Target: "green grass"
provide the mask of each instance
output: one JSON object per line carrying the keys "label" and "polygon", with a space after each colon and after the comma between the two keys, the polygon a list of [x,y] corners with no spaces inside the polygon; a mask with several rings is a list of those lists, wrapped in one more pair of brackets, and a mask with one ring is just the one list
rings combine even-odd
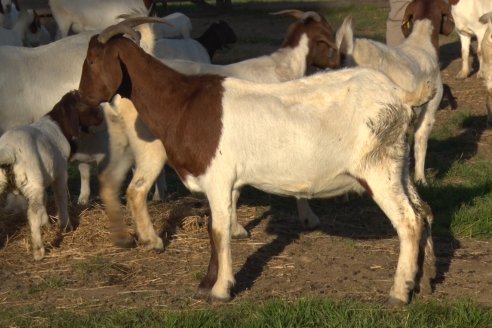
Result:
{"label": "green grass", "polygon": [[365,327],[423,327],[464,328],[468,327],[485,328],[492,327],[492,309],[478,305],[470,301],[457,301],[450,303],[415,303],[403,309],[396,309],[355,301],[338,301],[314,299],[302,299],[294,302],[272,301],[261,304],[252,303],[221,306],[215,309],[201,310],[163,311],[148,308],[137,310],[126,310],[120,309],[90,312],[46,310],[33,310],[23,313],[0,309],[0,326],[31,327],[50,327],[54,328],[69,327],[252,327]]}

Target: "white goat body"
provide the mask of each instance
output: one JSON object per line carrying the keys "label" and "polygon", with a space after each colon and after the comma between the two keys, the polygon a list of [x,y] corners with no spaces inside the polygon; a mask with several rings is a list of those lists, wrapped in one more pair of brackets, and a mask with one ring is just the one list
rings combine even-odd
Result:
{"label": "white goat body", "polygon": [[404,42],[396,47],[389,47],[382,43],[367,39],[353,39],[352,20],[348,18],[344,22],[337,33],[337,43],[341,44],[342,52],[346,53],[349,60],[360,66],[373,68],[382,71],[404,90],[411,92],[421,87],[422,83],[427,83],[430,79],[437,89],[436,93],[429,103],[418,109],[418,117],[415,124],[415,180],[426,184],[425,171],[425,160],[428,139],[435,120],[435,115],[442,97],[443,89],[438,62],[437,55],[431,41],[432,25],[428,19],[416,21],[412,32]]}
{"label": "white goat body", "polygon": [[152,26],[156,39],[167,38],[190,38],[191,36],[192,24],[190,18],[182,13],[176,12],[163,17],[170,25],[164,24],[152,24]]}
{"label": "white goat body", "polygon": [[108,26],[118,22],[117,16],[123,14],[137,14],[148,15],[148,9],[143,0],[106,0],[102,1],[98,0],[49,0],[49,5],[53,15],[58,25],[62,38],[67,36],[70,29],[77,33],[89,30],[101,30]]}
{"label": "white goat body", "polygon": [[487,113],[487,124],[492,127],[492,12],[488,12],[480,17],[480,21],[486,26],[486,30],[483,37],[481,46],[482,52],[482,61],[481,66],[482,76],[484,80],[487,92],[487,99],[486,103]]}
{"label": "white goat body", "polygon": [[57,124],[50,117],[44,117],[31,125],[14,128],[9,130],[0,137],[0,195],[4,192],[6,188],[13,188],[19,191],[28,201],[28,210],[27,214],[31,230],[33,255],[36,260],[43,258],[45,253],[40,230],[41,226],[48,223],[48,217],[45,205],[46,201],[46,188],[52,186],[58,210],[60,227],[71,229],[68,213],[67,178],[67,160],[70,154],[70,145]]}
{"label": "white goat body", "polygon": [[455,24],[455,29],[458,33],[461,45],[462,67],[456,77],[460,79],[466,78],[470,73],[471,64],[469,56],[472,35],[477,37],[477,51],[479,60],[480,68],[478,75],[480,78],[482,75],[481,70],[483,61],[482,56],[482,42],[487,26],[479,22],[479,18],[486,13],[492,11],[492,1],[488,0],[450,0],[452,16],[453,16]]}

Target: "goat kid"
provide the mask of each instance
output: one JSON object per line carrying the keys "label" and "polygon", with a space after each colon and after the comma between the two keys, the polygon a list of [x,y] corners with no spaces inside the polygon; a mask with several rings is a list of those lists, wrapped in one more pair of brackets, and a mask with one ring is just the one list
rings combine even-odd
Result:
{"label": "goat kid", "polygon": [[10,129],[0,137],[0,195],[6,191],[15,190],[25,197],[28,202],[27,216],[31,228],[32,250],[35,261],[43,258],[45,254],[40,228],[48,222],[48,215],[46,209],[46,188],[51,186],[53,190],[58,212],[59,227],[64,230],[72,230],[68,212],[67,175],[67,161],[72,150],[71,145],[73,139],[78,137],[80,128],[100,124],[99,114],[89,109],[80,102],[80,96],[75,91],[65,94],[48,114],[30,125]]}
{"label": "goat kid", "polygon": [[[152,183],[162,170],[167,159],[163,144],[152,135],[141,121],[135,108],[128,99],[119,99],[111,104],[106,104],[105,111],[108,132],[97,138],[109,139],[109,162],[102,163],[99,176],[102,199],[111,222],[123,217],[120,209],[119,192],[122,183],[131,165],[136,162],[133,177],[127,190],[127,200],[135,221],[140,242],[150,248],[160,249],[164,246],[161,239],[154,231],[147,208],[146,199]],[[333,36],[334,31],[325,19],[317,13],[294,10],[286,10],[273,14],[280,15],[288,15],[297,19],[291,24],[280,49],[267,56],[263,56],[224,66],[177,60],[161,60],[166,64],[180,72],[187,74],[208,73],[235,77],[257,82],[271,83],[292,80],[302,77],[310,65],[322,68],[339,66],[340,61]],[[297,204],[300,222],[310,229],[319,225],[319,219],[304,199],[298,199]],[[237,238],[246,237],[249,233],[237,222],[234,214],[232,235]],[[161,174],[161,185],[165,187],[165,180]],[[103,144],[103,139],[89,144]]]}
{"label": "goat kid", "polygon": [[393,48],[379,42],[362,38],[358,39],[353,37],[352,17],[347,17],[337,32],[337,43],[342,53],[346,55],[348,63],[379,70],[384,73],[402,88],[408,92],[412,92],[419,89],[430,80],[437,88],[436,93],[428,103],[417,109],[417,118],[415,122],[415,139],[414,144],[415,166],[415,180],[426,185],[425,170],[425,161],[428,139],[435,120],[435,115],[442,97],[443,89],[436,50],[431,41],[431,37],[433,29],[432,22],[427,19],[415,21],[412,32],[403,43]]}
{"label": "goat kid", "polygon": [[329,197],[345,193],[350,190],[367,191],[388,216],[398,233],[401,247],[394,283],[390,293],[391,303],[407,303],[415,284],[419,253],[425,248],[426,264],[421,282],[428,284],[433,273],[434,261],[430,231],[432,215],[427,205],[421,200],[408,176],[408,154],[406,135],[413,113],[410,106],[422,105],[434,96],[435,88],[431,79],[412,92],[401,89],[384,74],[375,70],[358,68],[325,73],[279,84],[261,84],[213,75],[186,76],[172,70],[147,54],[128,39],[111,35],[119,34],[114,30],[110,33],[103,32],[91,39],[83,69],[79,90],[85,102],[92,105],[107,101],[117,93],[130,99],[135,105],[143,122],[163,143],[169,162],[190,190],[204,192],[210,202],[212,217],[210,232],[212,252],[208,273],[200,285],[198,295],[224,300],[230,299],[230,289],[234,282],[230,244],[232,218],[236,196],[244,185],[250,185],[270,193],[300,197]]}

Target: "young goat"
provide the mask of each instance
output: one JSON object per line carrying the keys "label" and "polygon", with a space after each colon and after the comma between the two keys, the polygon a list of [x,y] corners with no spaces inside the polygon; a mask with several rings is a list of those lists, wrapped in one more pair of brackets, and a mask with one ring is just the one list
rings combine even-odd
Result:
{"label": "young goat", "polygon": [[406,38],[404,42],[396,47],[391,47],[379,42],[367,39],[358,39],[353,37],[352,17],[347,17],[342,24],[337,33],[337,42],[340,46],[340,51],[346,55],[348,62],[363,67],[368,67],[382,71],[404,90],[411,92],[419,89],[430,80],[437,87],[437,91],[429,103],[418,109],[418,115],[415,125],[415,143],[414,147],[415,161],[415,180],[426,185],[425,170],[425,161],[428,139],[435,120],[435,115],[442,97],[443,90],[436,49],[431,42],[431,37],[433,29],[432,22],[427,19],[414,21],[412,33]]}
{"label": "young goat", "polygon": [[[105,205],[107,214],[112,222],[122,217],[119,190],[128,170],[136,162],[132,180],[127,190],[128,206],[131,210],[136,224],[139,241],[149,248],[161,249],[164,243],[154,230],[148,213],[146,199],[153,182],[162,170],[166,161],[166,152],[161,142],[155,139],[138,117],[138,114],[130,101],[124,99],[104,108],[108,130],[99,132],[95,137],[96,141],[89,143],[81,139],[84,144],[101,145],[107,142],[109,133],[109,148],[107,159],[100,168],[100,183],[101,197]],[[263,56],[228,65],[215,65],[177,60],[162,60],[165,64],[185,74],[209,73],[240,78],[251,81],[269,83],[292,80],[302,77],[309,66],[336,68],[340,62],[333,35],[334,31],[326,20],[316,12],[303,12],[296,10],[286,10],[273,14],[293,16],[297,20],[290,25],[281,47],[271,55]],[[297,204],[300,221],[309,228],[315,228],[319,223],[319,219],[313,212],[305,199],[298,199]],[[241,225],[235,223],[235,217],[233,217],[233,237],[244,237],[248,234]],[[166,186],[164,181],[160,186]]]}
{"label": "young goat", "polygon": [[[121,36],[115,27],[93,37],[90,41],[79,87],[84,103],[95,105],[109,100],[117,93],[132,100],[145,126],[163,143],[169,161],[188,189],[205,193],[210,203],[212,214],[210,231],[212,252],[208,273],[200,285],[198,295],[223,300],[230,299],[230,288],[234,283],[230,245],[232,217],[236,212],[235,196],[245,184],[271,193],[300,197],[329,197],[345,193],[350,190],[367,191],[388,216],[398,233],[401,248],[393,287],[390,292],[390,300],[396,304],[407,303],[415,286],[419,254],[425,247],[426,263],[421,281],[428,286],[434,267],[430,227],[432,216],[430,209],[420,198],[408,175],[408,152],[406,134],[413,115],[411,107],[428,101],[435,93],[431,78],[417,90],[406,92],[395,84],[383,73],[370,69],[355,68],[318,74],[310,77],[278,84],[262,84],[214,75],[187,76],[174,71],[147,54],[131,41]],[[125,227],[118,221],[120,238],[125,238]]]}
{"label": "young goat", "polygon": [[47,196],[45,191],[47,187],[51,186],[53,190],[57,207],[60,228],[67,230],[73,229],[68,216],[67,181],[67,161],[72,150],[71,145],[73,138],[78,138],[80,128],[100,123],[99,114],[87,108],[81,103],[78,93],[70,92],[61,99],[48,114],[30,125],[10,129],[0,137],[0,194],[10,190],[16,190],[27,199],[28,203],[27,217],[31,228],[32,248],[35,261],[43,258],[45,253],[40,230],[41,226],[48,223],[48,217],[45,205]]}

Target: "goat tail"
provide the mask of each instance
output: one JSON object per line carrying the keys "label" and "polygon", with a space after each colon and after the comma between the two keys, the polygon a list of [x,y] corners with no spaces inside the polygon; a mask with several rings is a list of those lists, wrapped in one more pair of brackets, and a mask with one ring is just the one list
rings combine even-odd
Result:
{"label": "goat tail", "polygon": [[431,100],[436,95],[437,91],[437,86],[433,81],[429,79],[420,84],[413,92],[406,92],[405,90],[404,102],[412,107],[418,107],[422,106]]}
{"label": "goat tail", "polygon": [[15,164],[16,160],[15,152],[13,150],[10,146],[5,146],[4,144],[4,146],[0,148],[0,166],[4,166],[11,165]]}

